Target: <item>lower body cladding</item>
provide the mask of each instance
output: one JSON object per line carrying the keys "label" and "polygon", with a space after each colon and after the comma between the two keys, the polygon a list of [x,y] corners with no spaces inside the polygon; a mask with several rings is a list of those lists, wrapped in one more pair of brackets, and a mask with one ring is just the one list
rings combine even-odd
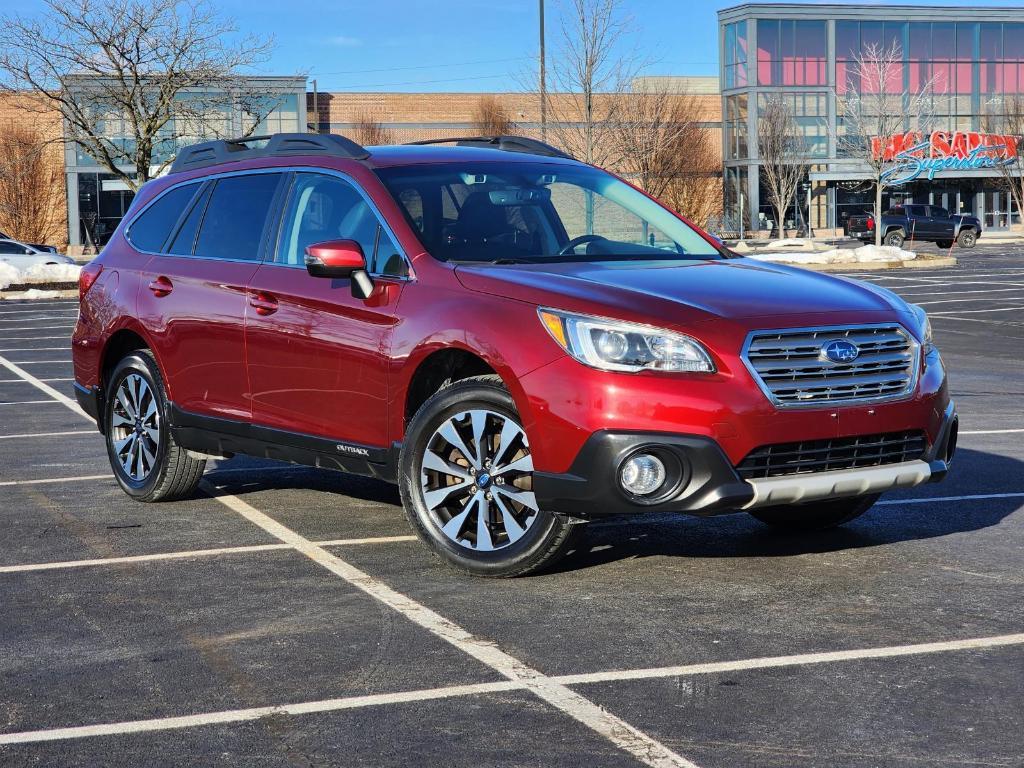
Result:
{"label": "lower body cladding", "polygon": [[929,444],[923,433],[897,433],[773,446],[755,452],[736,468],[715,441],[707,437],[659,433],[597,432],[586,442],[567,474],[535,473],[532,483],[539,506],[560,515],[582,519],[649,511],[686,513],[703,516],[767,507],[876,494],[940,480],[946,475],[956,447],[958,418],[950,402],[935,440]]}

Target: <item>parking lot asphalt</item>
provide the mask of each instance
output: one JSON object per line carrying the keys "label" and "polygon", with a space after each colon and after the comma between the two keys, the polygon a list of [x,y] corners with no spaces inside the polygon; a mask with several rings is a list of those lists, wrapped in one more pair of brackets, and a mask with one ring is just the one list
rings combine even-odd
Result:
{"label": "parking lot asphalt", "polygon": [[512,581],[478,580],[446,570],[409,534],[395,488],[375,481],[243,457],[209,464],[203,493],[187,501],[154,505],[134,503],[113,483],[100,434],[73,406],[69,337],[77,314],[74,301],[0,302],[0,766],[410,766],[829,766],[1024,766],[1024,343],[1024,246],[981,246],[948,269],[850,273],[893,290],[929,310],[961,416],[960,451],[947,481],[887,495],[868,514],[840,529],[816,535],[783,536],[743,514],[707,519],[658,515],[606,521],[590,526],[582,543],[554,572]]}

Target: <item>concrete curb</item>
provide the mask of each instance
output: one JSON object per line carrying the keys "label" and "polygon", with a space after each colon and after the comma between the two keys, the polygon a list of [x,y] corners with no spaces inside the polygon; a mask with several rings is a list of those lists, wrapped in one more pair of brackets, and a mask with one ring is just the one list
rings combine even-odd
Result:
{"label": "concrete curb", "polygon": [[787,264],[786,266],[797,267],[820,272],[866,272],[905,269],[924,269],[954,267],[958,262],[955,256],[933,258],[920,258],[910,261],[897,261],[825,264]]}

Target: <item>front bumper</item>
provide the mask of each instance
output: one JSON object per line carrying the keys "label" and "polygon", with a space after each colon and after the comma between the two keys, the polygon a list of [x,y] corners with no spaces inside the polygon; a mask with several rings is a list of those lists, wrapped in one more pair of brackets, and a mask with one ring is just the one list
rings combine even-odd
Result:
{"label": "front bumper", "polygon": [[[947,473],[956,445],[958,419],[952,402],[948,405],[937,437],[920,459],[900,463],[746,480],[742,478],[715,440],[703,436],[603,431],[592,434],[566,474],[534,472],[533,489],[540,508],[571,518],[590,519],[610,515],[651,511],[688,513],[703,516],[727,513],[753,508],[879,493],[941,480]],[[656,453],[669,470],[664,490],[647,500],[629,496],[619,485],[619,467],[631,454],[640,451]]]}

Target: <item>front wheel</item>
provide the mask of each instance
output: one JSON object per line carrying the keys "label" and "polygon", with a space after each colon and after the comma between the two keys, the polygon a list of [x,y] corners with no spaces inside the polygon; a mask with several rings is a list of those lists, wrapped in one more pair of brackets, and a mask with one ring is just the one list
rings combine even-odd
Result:
{"label": "front wheel", "polygon": [[941,240],[936,243],[939,248],[944,249],[951,249],[953,245],[953,240]]}
{"label": "front wheel", "polygon": [[400,490],[406,515],[415,533],[448,565],[471,574],[490,577],[513,577],[535,572],[558,561],[570,547],[580,527],[539,508],[532,489],[533,461],[528,440],[511,397],[498,376],[479,376],[449,384],[428,400],[412,419],[401,454]]}
{"label": "front wheel", "polygon": [[977,241],[977,234],[972,230],[962,230],[957,237],[957,243],[964,248],[973,248]]}
{"label": "front wheel", "polygon": [[130,354],[119,362],[112,373],[107,386],[108,402],[103,415],[108,456],[117,482],[130,497],[143,502],[169,501],[193,495],[205,468],[205,459],[195,459],[176,443],[165,420],[166,394],[161,374],[153,355],[147,350],[140,350]]}
{"label": "front wheel", "polygon": [[901,231],[895,230],[897,231],[892,231],[886,234],[883,241],[886,246],[898,248],[902,248],[905,241],[905,237]]}
{"label": "front wheel", "polygon": [[749,510],[750,514],[761,522],[789,532],[804,532],[824,530],[842,525],[864,514],[879,498],[880,494],[774,507],[767,507]]}

